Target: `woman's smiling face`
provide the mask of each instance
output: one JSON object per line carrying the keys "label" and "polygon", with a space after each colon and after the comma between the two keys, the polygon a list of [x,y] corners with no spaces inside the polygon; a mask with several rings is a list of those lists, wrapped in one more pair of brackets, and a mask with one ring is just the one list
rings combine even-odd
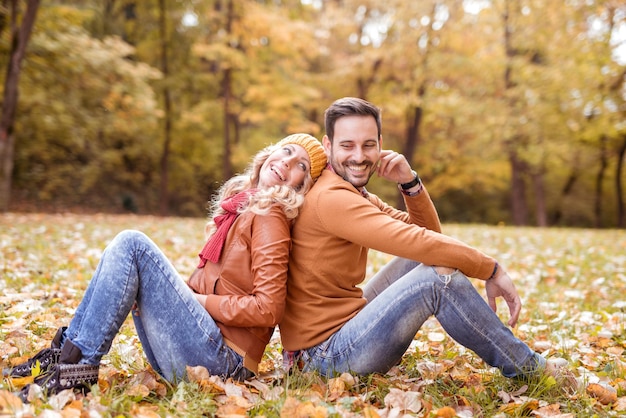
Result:
{"label": "woman's smiling face", "polygon": [[310,171],[310,161],[308,153],[302,146],[294,144],[287,144],[272,152],[262,166],[259,175],[258,187],[269,187],[277,185],[284,185],[296,188],[302,186],[307,175]]}

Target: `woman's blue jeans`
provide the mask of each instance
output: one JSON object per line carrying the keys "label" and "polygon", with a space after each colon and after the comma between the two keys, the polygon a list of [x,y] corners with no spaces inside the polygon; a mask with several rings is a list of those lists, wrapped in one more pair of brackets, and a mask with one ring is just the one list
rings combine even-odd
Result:
{"label": "woman's blue jeans", "polygon": [[186,366],[205,366],[211,374],[243,380],[252,376],[252,372],[243,367],[243,359],[225,344],[220,330],[210,315],[195,298],[192,292],[160,249],[143,233],[136,231],[122,231],[106,248],[83,298],[64,336],[64,341],[67,337],[83,352],[81,363],[99,364],[101,359],[109,350],[113,340],[132,309],[134,323],[147,358],[154,369],[168,380],[174,382],[185,376]]}
{"label": "woman's blue jeans", "polygon": [[302,356],[305,365],[304,370],[316,370],[327,376],[344,372],[352,372],[363,375],[375,372],[385,373],[400,360],[422,325],[433,314],[445,330],[454,340],[473,351],[491,366],[499,368],[504,376],[511,377],[529,373],[545,366],[545,359],[532,351],[529,347],[513,335],[492,310],[467,278],[459,270],[449,275],[441,275],[432,267],[402,258],[395,258],[369,280],[364,289],[364,297],[369,301],[362,310],[326,341],[305,351]]}

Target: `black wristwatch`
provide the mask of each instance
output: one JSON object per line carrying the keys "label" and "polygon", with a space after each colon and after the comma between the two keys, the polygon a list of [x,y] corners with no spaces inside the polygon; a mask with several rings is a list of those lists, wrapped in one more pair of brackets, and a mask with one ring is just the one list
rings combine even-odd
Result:
{"label": "black wristwatch", "polygon": [[403,190],[407,190],[412,188],[418,185],[421,181],[419,177],[415,171],[413,169],[412,173],[414,174],[415,178],[411,181],[407,183],[404,183],[400,184],[400,188]]}

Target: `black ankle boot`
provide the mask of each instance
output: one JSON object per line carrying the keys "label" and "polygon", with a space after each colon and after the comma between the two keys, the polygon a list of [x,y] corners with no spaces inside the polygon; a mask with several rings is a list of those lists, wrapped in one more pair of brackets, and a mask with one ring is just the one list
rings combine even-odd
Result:
{"label": "black ankle boot", "polygon": [[[90,391],[92,386],[98,382],[99,365],[77,364],[82,358],[82,351],[67,338],[59,354],[59,362],[51,367],[47,372],[36,377],[33,383],[41,387],[44,393],[50,396],[58,393],[66,389],[74,389],[78,390],[84,394]],[[28,396],[32,383],[22,388],[18,395],[24,402],[28,402]]]}
{"label": "black ankle boot", "polygon": [[[54,395],[66,389],[74,389],[79,391],[84,394],[88,393],[93,385],[98,384],[99,365],[77,364],[64,364],[60,363],[55,365],[46,373],[35,378],[33,384],[39,385],[44,393],[48,396]],[[22,388],[18,395],[25,403],[29,402],[28,397],[31,385],[30,384]]]}
{"label": "black ankle boot", "polygon": [[45,373],[47,371],[53,366],[58,363],[61,351],[61,346],[63,334],[67,327],[63,327],[58,329],[50,347],[42,350],[25,362],[3,370],[3,376],[12,377],[22,377],[31,376],[34,368],[39,367],[39,374]]}

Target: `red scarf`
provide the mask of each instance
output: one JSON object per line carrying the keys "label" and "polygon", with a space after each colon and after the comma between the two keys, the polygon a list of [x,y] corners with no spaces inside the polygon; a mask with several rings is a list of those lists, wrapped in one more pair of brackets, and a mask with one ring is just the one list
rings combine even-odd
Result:
{"label": "red scarf", "polygon": [[256,189],[249,189],[231,196],[223,200],[220,205],[225,211],[225,213],[214,218],[214,222],[216,226],[216,230],[212,236],[208,239],[203,249],[199,254],[200,260],[199,264],[197,268],[203,268],[207,261],[217,263],[221,255],[224,244],[229,230],[239,214],[238,210],[248,203],[249,197],[256,192]]}

